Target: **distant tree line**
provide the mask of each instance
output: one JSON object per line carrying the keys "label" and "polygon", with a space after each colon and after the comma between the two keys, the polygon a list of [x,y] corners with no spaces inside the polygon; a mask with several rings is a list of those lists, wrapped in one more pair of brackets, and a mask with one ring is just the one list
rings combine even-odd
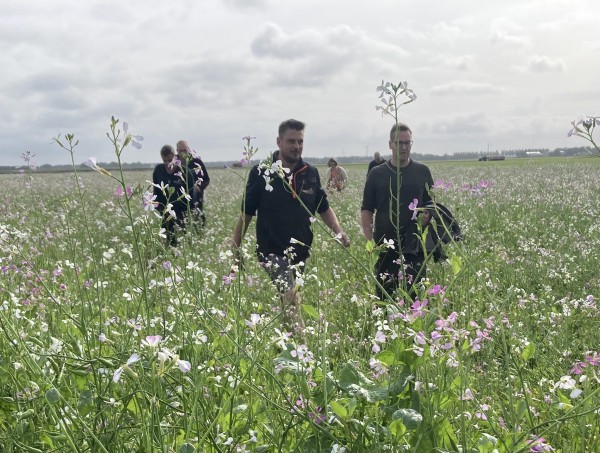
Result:
{"label": "distant tree line", "polygon": [[[503,155],[508,158],[526,158],[534,156],[561,157],[585,156],[590,154],[586,148],[582,146],[571,148],[557,148],[553,150],[545,148],[518,149],[495,151],[461,152],[457,152],[450,154],[446,153],[442,155],[432,154],[425,154],[413,152],[411,155],[418,161],[425,161],[477,160],[482,157]],[[372,160],[372,156],[339,156],[331,155],[323,157],[313,157],[307,158],[313,165],[325,164],[332,156],[341,164],[352,164],[367,163]],[[37,167],[37,172],[69,172],[73,169],[71,165],[55,165],[45,164]],[[148,171],[153,169],[156,163],[149,163],[136,162],[134,163],[122,163],[123,170],[141,170]],[[239,162],[225,161],[205,161],[207,168],[221,168],[233,166],[240,166]],[[0,166],[0,173],[9,173],[26,169],[26,166]],[[110,171],[118,169],[118,162],[111,162],[107,163],[99,163],[100,166]],[[77,167],[78,171],[94,171],[82,164]],[[257,159],[251,163],[258,163]]]}

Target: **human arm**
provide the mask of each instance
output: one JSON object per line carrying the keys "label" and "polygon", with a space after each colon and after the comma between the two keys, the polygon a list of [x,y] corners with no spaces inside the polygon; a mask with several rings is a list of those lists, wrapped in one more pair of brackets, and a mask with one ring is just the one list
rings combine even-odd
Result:
{"label": "human arm", "polygon": [[202,160],[198,160],[201,168],[202,173],[203,174],[199,175],[199,180],[201,181],[200,185],[200,189],[203,191],[207,188],[210,182],[210,178],[205,165]]}
{"label": "human arm", "polygon": [[364,236],[367,241],[371,241],[373,238],[373,219],[374,215],[373,211],[367,210],[361,210],[360,216],[361,218],[361,226]]}
{"label": "human arm", "polygon": [[239,249],[243,237],[244,237],[249,225],[253,219],[252,215],[241,213],[235,226],[233,235],[231,243],[232,248]]}
{"label": "human arm", "polygon": [[350,246],[350,241],[348,236],[343,230],[341,226],[333,209],[329,207],[328,209],[320,213],[320,215],[323,221],[333,232],[340,240],[342,244],[346,247]]}

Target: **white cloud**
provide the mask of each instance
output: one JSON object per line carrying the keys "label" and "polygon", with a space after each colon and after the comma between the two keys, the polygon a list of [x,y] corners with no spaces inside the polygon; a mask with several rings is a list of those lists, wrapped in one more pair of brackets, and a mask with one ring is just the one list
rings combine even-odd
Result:
{"label": "white cloud", "polygon": [[527,65],[527,69],[532,72],[540,73],[541,72],[561,72],[565,70],[565,65],[563,61],[559,59],[551,59],[550,57],[543,55],[533,55],[529,60]]}
{"label": "white cloud", "polygon": [[454,96],[459,95],[464,96],[494,95],[502,93],[503,89],[499,86],[494,84],[462,81],[451,83],[449,83],[433,86],[430,91],[432,95],[443,96]]}
{"label": "white cloud", "polygon": [[[547,146],[568,146],[562,126],[583,113],[599,115],[597,75],[600,71],[599,44],[590,34],[600,13],[600,3],[590,0],[568,3],[564,0],[485,2],[462,0],[436,3],[436,8],[424,8],[422,3],[381,0],[377,3],[311,0],[220,0],[164,2],[160,0],[89,0],[80,3],[69,0],[2,0],[0,19],[0,105],[0,165],[19,164],[18,154],[30,149],[42,164],[69,161],[49,143],[60,132],[75,132],[86,154],[95,154],[99,161],[113,160],[104,137],[112,114],[129,122],[136,132],[145,136],[143,150],[127,153],[126,159],[156,162],[160,146],[184,137],[208,160],[239,159],[242,135],[257,135],[257,147],[271,151],[278,122],[295,116],[308,122],[306,154],[362,154],[367,145],[371,150],[385,148],[388,123],[373,109],[377,102],[375,88],[383,78],[393,82],[406,80],[419,96],[416,102],[403,108],[402,115],[410,124],[419,125],[419,152],[454,152],[474,143],[512,139],[523,142],[547,142]],[[506,135],[505,130],[530,123],[531,118],[550,126],[540,139],[532,129]],[[448,142],[452,130],[462,131]]]}

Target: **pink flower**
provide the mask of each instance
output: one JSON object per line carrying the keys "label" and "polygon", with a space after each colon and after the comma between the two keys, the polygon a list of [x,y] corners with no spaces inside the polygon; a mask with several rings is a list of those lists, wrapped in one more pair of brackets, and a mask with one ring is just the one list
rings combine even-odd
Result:
{"label": "pink flower", "polygon": [[413,211],[413,216],[412,214],[411,220],[415,220],[418,214],[417,205],[418,207],[418,199],[416,198],[414,198],[412,203],[410,203],[408,209],[412,211]]}
{"label": "pink flower", "polygon": [[158,346],[162,339],[162,336],[158,335],[153,335],[155,336],[146,336],[146,339],[142,341],[141,345],[144,346],[154,348]]}

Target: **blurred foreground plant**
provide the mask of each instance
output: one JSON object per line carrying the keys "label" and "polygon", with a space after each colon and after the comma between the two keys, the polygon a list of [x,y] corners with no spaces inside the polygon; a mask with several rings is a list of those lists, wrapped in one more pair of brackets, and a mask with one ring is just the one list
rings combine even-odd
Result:
{"label": "blurred foreground plant", "polygon": [[572,121],[573,128],[567,134],[569,137],[573,135],[579,136],[590,142],[594,147],[595,149],[586,148],[590,154],[595,155],[600,157],[600,146],[594,141],[593,136],[593,132],[595,127],[600,125],[600,116],[592,116],[583,118],[576,122]]}

